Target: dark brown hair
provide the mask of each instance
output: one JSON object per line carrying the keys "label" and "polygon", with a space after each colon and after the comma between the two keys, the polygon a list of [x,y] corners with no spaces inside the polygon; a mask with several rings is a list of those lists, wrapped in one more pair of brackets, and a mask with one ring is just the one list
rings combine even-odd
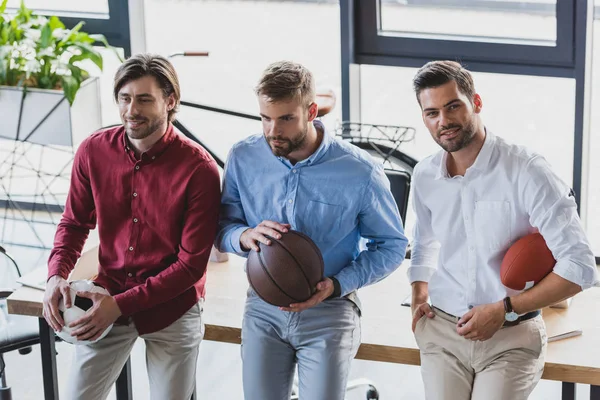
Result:
{"label": "dark brown hair", "polygon": [[433,61],[426,64],[418,70],[413,80],[413,86],[417,99],[420,104],[419,96],[422,90],[429,88],[434,88],[445,84],[451,81],[455,81],[461,93],[468,97],[471,102],[476,92],[472,76],[470,72],[463,67],[460,63],[452,61]]}
{"label": "dark brown hair", "polygon": [[272,102],[285,101],[293,99],[299,100],[307,108],[315,99],[315,85],[312,73],[305,67],[300,64],[288,61],[280,61],[271,64],[266,68],[255,90],[256,94],[265,96]]}
{"label": "dark brown hair", "polygon": [[171,123],[178,110],[180,99],[180,87],[176,71],[173,66],[165,57],[159,55],[143,53],[135,55],[125,61],[118,69],[115,76],[113,94],[116,102],[118,99],[118,94],[122,87],[128,83],[146,76],[153,76],[161,89],[165,98],[173,95],[175,99],[175,107],[168,112],[168,119]]}

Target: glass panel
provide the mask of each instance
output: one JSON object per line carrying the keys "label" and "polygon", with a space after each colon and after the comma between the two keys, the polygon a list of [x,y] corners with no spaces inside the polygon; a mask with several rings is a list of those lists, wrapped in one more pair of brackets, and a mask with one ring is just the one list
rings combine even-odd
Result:
{"label": "glass panel", "polygon": [[[165,55],[183,51],[210,51],[210,57],[180,57],[172,59],[181,81],[182,99],[221,108],[234,110],[249,114],[258,115],[258,107],[254,89],[263,70],[270,63],[281,60],[291,60],[302,63],[314,73],[317,87],[332,88],[338,96],[338,105],[329,119],[333,125],[336,116],[341,116],[340,77],[341,65],[339,4],[328,2],[250,1],[231,2],[183,0],[172,2],[165,8],[163,0],[145,0],[146,27],[160,26],[162,29],[146,29],[146,41],[148,51]],[[257,131],[231,131],[239,139]],[[201,128],[199,135],[213,136],[214,132]],[[307,29],[307,20],[319,29]],[[204,113],[203,118],[210,119],[216,113]],[[191,33],[189,26],[195,27]],[[237,118],[229,117],[232,122]]]}
{"label": "glass panel", "polygon": [[[574,80],[568,79],[485,73],[473,73],[477,91],[481,94],[484,106],[482,116],[487,129],[511,142],[524,145],[544,156],[551,164],[560,177],[568,184],[572,185],[574,100],[575,85]],[[363,122],[369,123],[410,126],[416,128],[416,134],[413,141],[402,144],[400,149],[419,160],[440,150],[421,121],[421,113],[412,88],[412,79],[418,69],[362,65],[361,70],[361,88],[362,98],[361,105]],[[407,233],[412,233],[413,214],[411,204],[407,216]]]}
{"label": "glass panel", "polygon": [[[108,15],[109,11],[108,0],[87,0],[83,1],[79,0],[54,0],[50,1],[46,0],[27,0],[25,4],[29,8],[48,15],[49,13],[62,15],[87,13],[100,14],[104,14]],[[8,0],[7,4],[8,8],[16,8],[20,7],[21,0]]]}
{"label": "glass panel", "polygon": [[[588,174],[587,185],[587,218],[586,218],[588,234],[596,256],[600,258],[600,115],[596,112],[592,111],[591,116],[589,157],[588,160]],[[591,110],[597,110],[600,103],[600,20],[594,20],[592,64],[592,74],[591,85],[592,89]],[[600,6],[600,0],[595,1],[596,8]]]}
{"label": "glass panel", "polygon": [[556,14],[556,0],[536,0],[522,1],[488,0],[381,0],[380,10],[382,34],[409,37],[522,44],[532,44],[554,46],[556,42],[557,29]]}

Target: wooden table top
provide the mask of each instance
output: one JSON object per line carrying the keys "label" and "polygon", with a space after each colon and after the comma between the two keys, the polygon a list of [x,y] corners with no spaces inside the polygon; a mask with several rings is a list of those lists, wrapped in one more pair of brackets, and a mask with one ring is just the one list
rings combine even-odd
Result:
{"label": "wooden table top", "polygon": [[[411,261],[407,260],[398,270],[382,281],[359,291],[363,307],[362,328],[362,343],[357,355],[359,359],[415,365],[420,365],[419,351],[411,331],[411,313],[409,308],[400,305],[402,301],[411,291],[406,276],[406,269]],[[555,310],[567,316],[584,330],[582,335],[549,343],[543,379],[600,385],[600,313],[595,309],[600,303],[600,289],[594,288],[576,295],[568,310]],[[248,285],[243,268],[244,259],[229,254],[229,261],[224,263],[209,263],[208,270],[204,319],[206,326],[205,340],[209,340],[240,344],[241,326],[245,298]],[[22,286],[7,299],[9,313],[29,315],[40,317],[42,312],[43,291]],[[72,274],[71,279],[89,278],[96,274],[97,250],[94,248],[85,253]]]}

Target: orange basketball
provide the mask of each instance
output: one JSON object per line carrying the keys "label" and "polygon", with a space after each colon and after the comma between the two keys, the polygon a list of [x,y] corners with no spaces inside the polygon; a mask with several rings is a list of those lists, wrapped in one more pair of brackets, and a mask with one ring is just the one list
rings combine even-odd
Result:
{"label": "orange basketball", "polygon": [[501,280],[504,285],[510,289],[519,290],[527,289],[536,284],[552,271],[556,262],[544,239],[540,233],[532,233],[521,238],[512,245],[504,256],[501,266]]}

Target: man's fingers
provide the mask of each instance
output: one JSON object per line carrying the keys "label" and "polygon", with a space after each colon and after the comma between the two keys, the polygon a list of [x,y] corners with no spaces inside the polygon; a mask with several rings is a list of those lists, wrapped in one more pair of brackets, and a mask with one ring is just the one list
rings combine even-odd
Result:
{"label": "man's fingers", "polygon": [[48,310],[46,310],[42,313],[44,314],[44,318],[48,324],[53,330],[57,332],[61,330],[62,330],[62,326],[59,323],[52,315]]}
{"label": "man's fingers", "polygon": [[462,336],[466,336],[467,335],[471,332],[472,328],[472,324],[471,323],[467,323],[462,325],[457,324],[457,333]]}
{"label": "man's fingers", "polygon": [[73,336],[76,336],[77,340],[89,340],[98,334],[100,330],[96,327],[89,326],[87,330],[81,333],[77,333],[73,332]]}
{"label": "man's fingers", "polygon": [[290,224],[282,224],[277,222],[266,220],[260,223],[257,227],[266,227],[271,228],[277,231],[282,233],[286,233],[291,227]]}
{"label": "man's fingers", "polygon": [[71,328],[81,325],[85,325],[90,322],[93,318],[93,314],[91,313],[86,313],[85,315],[69,324],[70,329]]}
{"label": "man's fingers", "polygon": [[64,302],[64,304],[66,308],[70,308],[72,304],[71,294],[70,287],[67,285],[60,287],[60,293],[62,294],[62,298]]}
{"label": "man's fingers", "polygon": [[51,300],[49,304],[48,305],[48,314],[58,323],[59,329],[57,330],[61,330],[64,325],[64,323],[63,319],[60,315],[60,311],[58,307],[58,304],[53,304],[55,303]]}
{"label": "man's fingers", "polygon": [[280,239],[282,234],[278,231],[272,228],[263,226],[258,226],[255,230],[255,232],[260,234],[263,235],[269,236],[276,239]]}
{"label": "man's fingers", "polygon": [[428,318],[433,318],[435,315],[431,307],[428,303],[424,303],[421,308],[424,315],[427,315]]}

